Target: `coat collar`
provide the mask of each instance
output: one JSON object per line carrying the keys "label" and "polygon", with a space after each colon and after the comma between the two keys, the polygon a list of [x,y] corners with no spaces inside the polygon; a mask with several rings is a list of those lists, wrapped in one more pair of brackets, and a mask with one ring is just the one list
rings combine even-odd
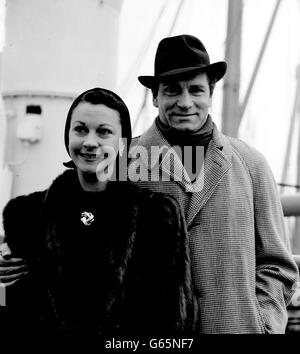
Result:
{"label": "coat collar", "polygon": [[[203,166],[204,167],[197,180],[194,184],[191,183],[186,173],[178,156],[174,160],[175,166],[179,165],[178,171],[175,169],[164,170],[163,161],[168,156],[162,156],[161,161],[159,155],[153,157],[155,158],[151,162],[143,155],[141,155],[141,159],[149,171],[158,166],[160,170],[162,170],[170,176],[175,182],[184,187],[186,192],[191,192],[191,203],[187,215],[188,223],[190,223],[198,212],[212,195],[219,182],[232,166],[231,162],[232,156],[232,148],[228,137],[219,132],[215,124],[214,125],[213,136],[208,146]],[[136,146],[143,146],[147,151],[147,156],[151,156],[151,147],[156,146],[170,148],[170,145],[158,129],[155,123],[138,139]],[[183,173],[183,178],[179,178],[181,177],[180,173]]]}
{"label": "coat collar", "polygon": [[203,187],[199,193],[194,193],[191,198],[190,207],[187,214],[187,220],[188,224],[190,224],[201,208],[202,208],[212,195],[219,183],[229,170],[232,166],[231,160],[232,158],[232,148],[230,143],[228,137],[219,132],[217,128],[214,123],[214,128],[212,140],[210,142],[206,154],[204,166],[204,183]]}
{"label": "coat collar", "polygon": [[172,148],[168,141],[159,130],[155,122],[154,122],[147,132],[141,136],[136,145],[136,147],[143,147],[146,151],[141,157],[142,162],[147,169],[151,172],[151,177],[155,177],[159,178],[159,170],[163,173],[164,178],[168,179],[168,178],[172,179],[185,188],[186,191],[193,192],[202,189],[204,178],[203,171],[204,173],[203,167],[195,183],[191,183],[189,176],[184,167],[178,154],[178,150],[176,148]]}

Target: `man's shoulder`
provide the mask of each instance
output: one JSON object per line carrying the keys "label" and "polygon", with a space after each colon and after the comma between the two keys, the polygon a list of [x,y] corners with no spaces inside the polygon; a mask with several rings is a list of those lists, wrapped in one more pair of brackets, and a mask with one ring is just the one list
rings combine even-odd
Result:
{"label": "man's shoulder", "polygon": [[132,147],[139,146],[143,146],[147,148],[149,148],[149,146],[158,146],[160,145],[162,141],[162,137],[158,130],[155,120],[146,131],[145,131],[141,134],[133,138],[130,146]]}
{"label": "man's shoulder", "polygon": [[229,142],[234,152],[242,158],[245,162],[254,163],[260,163],[264,164],[267,163],[266,159],[262,153],[256,148],[252,146],[246,142],[238,138],[235,138],[227,136]]}
{"label": "man's shoulder", "polygon": [[142,135],[139,135],[132,138],[131,146],[132,144],[135,145],[136,144]]}
{"label": "man's shoulder", "polygon": [[246,142],[240,139],[227,136],[225,136],[229,143],[232,151],[232,158],[237,160],[241,162],[246,170],[250,173],[251,177],[256,180],[267,179],[273,179],[273,173],[269,163],[264,155],[257,149]]}
{"label": "man's shoulder", "polygon": [[141,136],[140,134],[139,136],[133,137],[130,145],[131,148],[136,146],[137,145],[139,140]]}

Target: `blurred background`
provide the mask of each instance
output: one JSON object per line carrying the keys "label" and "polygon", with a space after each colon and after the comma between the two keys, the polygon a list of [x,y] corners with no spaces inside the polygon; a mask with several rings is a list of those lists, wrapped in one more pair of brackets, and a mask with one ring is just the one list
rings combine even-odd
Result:
{"label": "blurred background", "polygon": [[291,239],[294,253],[300,254],[300,222],[294,216],[300,215],[300,151],[299,147],[300,117],[300,0],[99,0],[0,0],[0,212],[9,199],[18,195],[46,188],[57,174],[63,170],[62,162],[68,160],[63,141],[63,129],[67,111],[74,97],[84,90],[97,86],[112,89],[124,99],[130,110],[134,136],[141,135],[152,123],[157,112],[152,105],[151,93],[138,83],[137,75],[153,75],[154,57],[158,43],[163,37],[185,33],[197,36],[204,44],[210,56],[211,62],[226,60],[228,64],[227,75],[216,86],[211,113],[216,125],[226,134],[243,139],[263,153],[272,168],[282,199],[288,233]]}

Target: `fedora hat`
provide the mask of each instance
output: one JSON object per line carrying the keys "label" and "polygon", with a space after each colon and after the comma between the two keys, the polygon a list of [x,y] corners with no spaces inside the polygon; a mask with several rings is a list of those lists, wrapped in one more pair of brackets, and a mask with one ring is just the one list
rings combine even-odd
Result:
{"label": "fedora hat", "polygon": [[204,46],[200,40],[194,36],[185,34],[176,36],[164,38],[159,42],[155,58],[154,71],[154,76],[139,76],[138,79],[140,83],[148,88],[152,88],[156,83],[173,76],[195,71],[205,72],[212,78],[217,81],[223,77],[226,71],[227,63],[223,61],[210,64],[209,56]]}

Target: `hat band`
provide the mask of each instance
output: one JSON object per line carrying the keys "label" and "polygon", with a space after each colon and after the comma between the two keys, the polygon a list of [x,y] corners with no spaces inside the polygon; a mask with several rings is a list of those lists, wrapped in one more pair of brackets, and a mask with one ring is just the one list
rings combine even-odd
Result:
{"label": "hat band", "polygon": [[187,72],[192,71],[201,70],[199,71],[207,69],[210,66],[208,65],[200,65],[196,66],[186,67],[174,69],[163,72],[157,73],[153,76],[156,77],[163,77],[178,74]]}

